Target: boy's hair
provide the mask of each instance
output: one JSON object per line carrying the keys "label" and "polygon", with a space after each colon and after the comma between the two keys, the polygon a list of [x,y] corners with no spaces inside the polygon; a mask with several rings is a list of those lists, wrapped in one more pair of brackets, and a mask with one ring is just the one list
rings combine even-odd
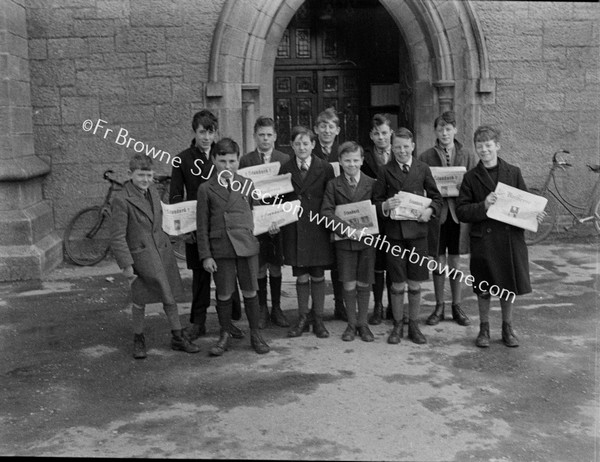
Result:
{"label": "boy's hair", "polygon": [[263,127],[272,127],[275,132],[275,123],[273,119],[269,117],[265,116],[259,116],[254,125],[254,133],[256,134],[259,129]]}
{"label": "boy's hair", "polygon": [[212,157],[216,157],[218,155],[235,154],[239,157],[240,150],[238,145],[233,139],[225,137],[227,138],[223,138],[217,142],[214,150],[212,150]]}
{"label": "boy's hair", "polygon": [[343,154],[352,153],[358,151],[360,152],[361,157],[364,157],[364,151],[361,145],[354,141],[347,141],[345,142],[339,146],[338,153],[338,158],[342,159],[341,158]]}
{"label": "boy's hair", "polygon": [[336,126],[340,127],[340,120],[334,107],[330,107],[321,112],[317,117],[315,125],[317,126],[323,122],[333,122]]}
{"label": "boy's hair", "polygon": [[208,110],[202,110],[193,115],[192,126],[194,133],[200,125],[206,130],[217,131],[218,127],[218,120],[216,116],[212,112]]}
{"label": "boy's hair", "polygon": [[444,126],[447,125],[451,125],[455,127],[456,127],[456,120],[454,111],[446,111],[436,118],[434,122],[434,129],[438,127],[438,125]]}
{"label": "boy's hair", "polygon": [[302,126],[294,126],[291,133],[291,138],[292,142],[300,135],[305,135],[309,137],[311,142],[316,142],[316,136],[314,132],[310,129],[306,127]]}
{"label": "boy's hair", "polygon": [[400,127],[398,130],[392,133],[391,141],[393,142],[395,138],[404,138],[408,139],[412,141],[414,138],[413,133],[408,129],[404,127]]}
{"label": "boy's hair", "polygon": [[500,132],[499,130],[487,125],[484,125],[479,127],[475,130],[473,139],[474,143],[481,142],[492,141],[499,142],[500,136]]}
{"label": "boy's hair", "polygon": [[152,158],[140,153],[135,153],[131,158],[129,162],[129,170],[132,172],[136,170],[153,170],[153,163]]}
{"label": "boy's hair", "polygon": [[372,117],[371,122],[371,130],[375,129],[382,125],[387,125],[390,129],[392,128],[391,123],[392,125],[391,120],[387,114],[376,114]]}

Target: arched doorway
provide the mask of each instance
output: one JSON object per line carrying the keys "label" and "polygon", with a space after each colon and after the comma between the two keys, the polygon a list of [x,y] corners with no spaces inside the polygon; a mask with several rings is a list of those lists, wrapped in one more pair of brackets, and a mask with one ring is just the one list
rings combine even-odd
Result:
{"label": "arched doorway", "polygon": [[393,19],[378,0],[366,0],[359,2],[348,0],[327,1],[307,0],[299,8],[286,29],[277,49],[273,80],[273,112],[278,128],[278,140],[280,147],[288,148],[291,129],[294,125],[314,126],[318,113],[331,106],[336,109],[340,118],[340,141],[351,140],[367,143],[371,117],[376,113],[383,112],[390,114],[394,127],[403,126],[413,129],[412,93],[411,88],[412,77],[411,64],[406,45]]}

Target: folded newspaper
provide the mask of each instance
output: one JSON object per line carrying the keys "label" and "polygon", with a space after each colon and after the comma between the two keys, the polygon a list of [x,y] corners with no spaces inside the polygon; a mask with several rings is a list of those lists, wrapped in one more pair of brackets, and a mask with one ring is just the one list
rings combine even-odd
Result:
{"label": "folded newspaper", "polygon": [[161,202],[161,205],[163,213],[162,228],[165,233],[174,236],[185,234],[196,230],[196,214],[197,200],[187,201],[174,204],[166,204]]}
{"label": "folded newspaper", "polygon": [[498,182],[495,192],[497,195],[497,199],[495,203],[491,205],[487,211],[487,217],[534,232],[538,229],[537,215],[543,211],[547,203],[547,199],[543,197],[513,187],[500,182]]}
{"label": "folded newspaper", "polygon": [[462,166],[457,166],[453,167],[430,167],[437,187],[443,197],[457,197],[459,194],[460,186],[462,182],[464,174],[466,173],[466,167]]}
{"label": "folded newspaper", "polygon": [[273,223],[280,227],[298,221],[298,213],[302,210],[299,199],[297,200],[288,202],[278,203],[274,205],[265,205],[255,206],[253,210],[254,230],[253,234],[256,236],[267,232]]}
{"label": "folded newspaper", "polygon": [[262,164],[238,169],[237,174],[250,179],[254,182],[263,178],[268,177],[272,177],[277,175],[279,171],[281,166],[280,162],[276,161],[277,162],[271,162],[266,164]]}
{"label": "folded newspaper", "polygon": [[401,200],[401,204],[390,211],[390,218],[394,220],[417,220],[421,214],[432,202],[431,198],[426,197],[402,191],[400,191],[393,197]]}
{"label": "folded newspaper", "polygon": [[[372,204],[370,200],[365,200],[358,202],[336,206],[335,211],[336,216],[350,224],[357,232],[353,234],[357,237],[361,235],[375,235],[379,233],[376,209],[375,205]],[[337,234],[333,233],[334,239],[335,241],[347,239],[349,237],[341,237]],[[367,228],[363,234],[362,229]]]}
{"label": "folded newspaper", "polygon": [[291,173],[278,175],[281,165],[279,161],[242,168],[237,171],[238,174],[252,180],[257,193],[261,198],[268,199],[294,191],[291,179]]}

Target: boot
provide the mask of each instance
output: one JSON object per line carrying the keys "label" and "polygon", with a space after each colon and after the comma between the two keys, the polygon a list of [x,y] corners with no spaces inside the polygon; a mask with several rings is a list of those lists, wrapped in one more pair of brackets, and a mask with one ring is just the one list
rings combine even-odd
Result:
{"label": "boot", "polygon": [[387,340],[387,343],[392,344],[399,344],[403,335],[403,325],[401,321],[394,321],[393,329],[392,330]]}
{"label": "boot", "polygon": [[229,331],[231,335],[232,338],[239,339],[243,339],[245,335],[243,330],[242,330],[232,323],[230,323],[229,327]]}
{"label": "boot", "polygon": [[251,345],[257,354],[265,354],[269,352],[270,348],[264,340],[261,335],[259,329],[251,329]]}
{"label": "boot", "polygon": [[453,320],[457,322],[457,324],[461,325],[462,326],[467,326],[471,324],[471,322],[467,315],[463,312],[459,304],[454,304],[454,302],[451,306],[452,312],[452,316]]}
{"label": "boot", "polygon": [[359,335],[360,336],[362,341],[367,342],[373,342],[374,340],[374,336],[372,332],[370,330],[367,325],[360,325],[362,326],[358,326],[357,330]]}
{"label": "boot", "polygon": [[275,325],[281,327],[288,327],[290,326],[289,322],[280,307],[280,306],[276,305],[278,306],[273,306],[271,312],[271,322]]}
{"label": "boot", "polygon": [[145,339],[143,332],[142,334],[134,334],[133,357],[136,359],[145,359],[147,356],[146,352]]}
{"label": "boot", "polygon": [[356,331],[356,327],[350,324],[348,324],[341,338],[342,340],[347,342],[349,341],[353,341],[355,338]]}
{"label": "boot", "polygon": [[290,326],[289,322],[283,312],[280,305],[281,297],[281,288],[282,278],[281,276],[277,277],[270,276],[269,281],[271,292],[271,300],[272,304],[271,315],[271,322],[276,325],[280,327],[288,327]]}
{"label": "boot", "polygon": [[178,351],[183,351],[187,353],[196,353],[200,351],[200,348],[196,345],[192,343],[182,334],[182,330],[172,330],[171,349]]}
{"label": "boot", "polygon": [[202,336],[206,336],[206,329],[205,325],[202,325],[194,323],[189,326],[183,329],[184,335],[191,341],[195,340]]}
{"label": "boot", "polygon": [[[435,309],[427,319],[425,324],[433,326],[438,324],[444,319],[444,315],[445,303],[443,302],[436,302]],[[453,311],[455,306],[453,305]]]}
{"label": "boot", "polygon": [[270,317],[267,305],[267,277],[257,279],[259,288],[257,292],[259,304],[259,318],[258,325],[259,329],[263,329],[269,326],[270,322]]}
{"label": "boot", "polygon": [[413,343],[420,344],[424,344],[428,342],[421,332],[418,326],[418,322],[415,320],[409,320],[408,331],[408,337]]}
{"label": "boot", "polygon": [[221,329],[220,333],[220,337],[216,345],[210,348],[209,353],[212,356],[219,356],[223,355],[225,351],[229,350],[229,344],[231,336],[228,330]]}
{"label": "boot", "polygon": [[330,334],[329,334],[328,330],[324,326],[322,318],[320,317],[315,316],[313,327],[313,331],[317,338],[328,338]]}
{"label": "boot", "polygon": [[301,336],[304,332],[308,331],[309,325],[309,321],[307,315],[300,315],[300,316],[295,326],[292,327],[288,332],[288,337],[297,337]]}
{"label": "boot", "polygon": [[383,306],[381,302],[376,302],[374,307],[373,314],[369,317],[368,322],[369,324],[374,325],[378,325],[382,323],[383,319],[382,320],[383,310]]}
{"label": "boot", "polygon": [[507,347],[518,347],[519,345],[518,339],[515,334],[510,323],[504,322],[502,324],[502,340]]}
{"label": "boot", "polygon": [[490,343],[489,322],[480,322],[480,330],[478,335],[475,341],[476,346],[482,348],[489,347]]}

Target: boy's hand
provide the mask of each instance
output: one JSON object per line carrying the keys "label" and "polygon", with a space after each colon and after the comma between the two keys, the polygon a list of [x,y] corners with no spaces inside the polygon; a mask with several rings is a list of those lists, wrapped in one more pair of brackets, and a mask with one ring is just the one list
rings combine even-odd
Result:
{"label": "boy's hand", "polygon": [[538,214],[537,215],[536,217],[538,224],[541,224],[548,215],[545,211],[543,211]]}
{"label": "boy's hand", "polygon": [[495,203],[497,199],[497,195],[495,192],[491,192],[485,199],[484,203],[485,207],[485,210],[488,210],[491,205]]}
{"label": "boy's hand", "polygon": [[427,207],[419,216],[417,219],[418,222],[426,222],[430,221],[431,217],[433,213],[433,209],[431,207]]}
{"label": "boy's hand", "polygon": [[387,211],[391,211],[392,210],[401,204],[401,200],[397,198],[394,196],[395,197],[388,198],[383,204],[383,210]]}
{"label": "boy's hand", "polygon": [[123,276],[127,279],[130,286],[137,277],[134,273],[133,268],[131,265],[122,270],[122,272]]}
{"label": "boy's hand", "polygon": [[280,231],[280,229],[278,225],[274,222],[273,221],[268,230],[268,232],[271,236],[272,235],[278,234]]}
{"label": "boy's hand", "polygon": [[217,265],[214,259],[210,257],[203,260],[203,267],[207,272],[212,273],[217,271]]}

